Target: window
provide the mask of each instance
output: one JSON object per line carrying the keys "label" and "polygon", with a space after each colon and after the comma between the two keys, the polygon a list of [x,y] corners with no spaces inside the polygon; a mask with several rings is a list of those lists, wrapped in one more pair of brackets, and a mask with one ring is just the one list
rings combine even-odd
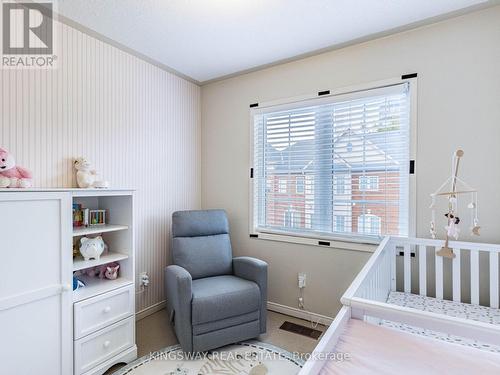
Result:
{"label": "window", "polygon": [[283,178],[280,178],[278,181],[278,192],[281,193],[287,193],[287,179]]}
{"label": "window", "polygon": [[334,181],[334,186],[333,191],[334,189],[334,194],[341,195],[342,195],[346,194],[347,186],[349,179],[344,175],[335,175],[334,177],[333,175]]}
{"label": "window", "polygon": [[379,189],[379,177],[377,176],[360,176],[359,179],[359,190],[362,191],[375,191]]}
{"label": "window", "polygon": [[345,216],[336,215],[334,218],[335,224],[335,231],[340,233],[344,233],[345,232],[346,218]]}
{"label": "window", "polygon": [[358,232],[363,233],[369,235],[380,235],[381,231],[381,218],[377,216],[370,214],[364,214],[358,217]]}
{"label": "window", "polygon": [[304,194],[305,190],[305,178],[302,176],[298,176],[296,179],[296,193],[299,194]]}
{"label": "window", "polygon": [[[300,235],[306,237],[347,237],[357,239],[375,238],[387,234],[408,236],[410,130],[410,81],[398,84],[340,95],[335,95],[286,104],[253,109],[253,161],[254,175],[252,187],[252,232]],[[265,187],[278,181],[278,195]]]}
{"label": "window", "polygon": [[289,209],[285,211],[284,216],[284,226],[288,228],[298,228],[300,225],[300,213],[292,209]]}

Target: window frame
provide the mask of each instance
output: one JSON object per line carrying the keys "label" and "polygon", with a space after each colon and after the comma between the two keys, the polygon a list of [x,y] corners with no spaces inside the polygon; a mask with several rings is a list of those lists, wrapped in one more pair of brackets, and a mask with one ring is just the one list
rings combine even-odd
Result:
{"label": "window frame", "polygon": [[[344,215],[334,215],[333,222],[334,220],[334,223],[335,231],[340,233],[341,232],[345,232],[345,228],[346,216]],[[342,225],[341,225],[343,229],[341,230],[339,230],[339,223],[342,223]],[[341,218],[342,218],[342,220],[338,220]]]}
{"label": "window frame", "polygon": [[[418,77],[408,78],[399,77],[362,84],[347,86],[329,90],[329,94],[320,96],[321,92],[265,102],[259,102],[257,107],[251,107],[249,113],[250,145],[249,170],[253,170],[254,154],[254,116],[266,108],[280,106],[287,108],[299,107],[304,106],[304,102],[315,100],[319,103],[322,99],[342,95],[354,94],[358,92],[409,82],[409,99],[410,107],[409,118],[410,122],[409,160],[416,160],[417,132],[417,120],[418,104],[417,100],[418,88]],[[280,241],[299,244],[334,248],[339,249],[369,252],[374,252],[381,239],[352,236],[321,235],[301,233],[297,234],[286,231],[276,230],[257,230],[254,213],[256,209],[254,198],[254,185],[251,172],[248,180],[249,186],[249,235],[264,240]],[[413,237],[416,233],[416,175],[418,167],[416,164],[414,174],[409,174],[408,219],[408,236]]]}
{"label": "window frame", "polygon": [[277,183],[278,181],[278,186],[277,193],[282,194],[288,194],[288,181],[284,178],[279,177]]}
{"label": "window frame", "polygon": [[[357,218],[358,232],[359,228],[361,219],[363,220],[363,227],[366,228],[367,224],[366,220],[369,219],[369,226],[371,231],[373,222],[373,221],[377,221],[377,226],[380,232],[381,228],[381,217],[373,214],[364,213],[366,214],[359,215]],[[372,219],[377,219],[375,220]]]}
{"label": "window frame", "polygon": [[[301,175],[295,177],[295,194],[305,194],[305,176]],[[301,189],[299,192],[299,182],[300,180]]]}
{"label": "window frame", "polygon": [[[284,226],[288,228],[293,229],[297,228],[297,224],[300,224],[301,219],[302,219],[300,214],[298,211],[288,208],[283,212],[284,218],[283,216],[284,222]],[[288,215],[289,215],[289,219],[288,220],[290,223],[290,225],[286,225]]]}
{"label": "window frame", "polygon": [[[334,194],[337,195],[346,195],[346,191],[352,190],[352,184],[350,184],[350,189],[347,188],[347,183],[349,175],[345,174],[339,174],[333,176],[333,182],[332,189]],[[339,189],[339,185],[341,185],[343,189]],[[340,184],[339,182],[342,182],[340,180],[344,183]]]}
{"label": "window frame", "polygon": [[[358,190],[361,192],[370,192],[379,191],[379,176],[377,175],[365,175],[363,176],[359,176],[358,181]],[[370,179],[375,179],[376,183],[376,187],[372,187],[372,182],[368,183],[368,180],[372,180]],[[363,183],[363,189],[362,186],[361,179],[366,179],[367,181],[367,182]]]}

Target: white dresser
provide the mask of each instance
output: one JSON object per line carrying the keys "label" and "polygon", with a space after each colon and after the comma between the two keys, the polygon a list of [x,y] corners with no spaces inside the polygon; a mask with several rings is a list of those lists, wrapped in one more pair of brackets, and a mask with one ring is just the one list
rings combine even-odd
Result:
{"label": "white dresser", "polygon": [[[138,355],[135,340],[135,301],[133,192],[129,190],[98,190],[76,189],[20,190],[1,189],[0,194],[0,309],[0,362],[3,373],[21,375],[80,375],[101,374],[116,363],[133,361]],[[110,250],[98,260],[84,261],[81,257],[72,258],[72,242],[85,235],[93,236],[101,234]],[[97,277],[82,276],[86,287],[72,292],[72,272],[116,261],[120,263],[119,277],[115,280],[101,279]],[[107,225],[73,229],[72,222],[72,204],[80,204],[85,208],[106,210]]]}

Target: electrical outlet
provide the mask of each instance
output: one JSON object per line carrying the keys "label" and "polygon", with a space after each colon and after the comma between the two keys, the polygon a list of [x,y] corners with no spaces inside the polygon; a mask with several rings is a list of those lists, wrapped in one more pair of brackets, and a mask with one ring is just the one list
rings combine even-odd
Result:
{"label": "electrical outlet", "polygon": [[148,287],[150,282],[150,280],[148,274],[146,272],[142,272],[140,276],[140,285],[144,287]]}
{"label": "electrical outlet", "polygon": [[298,287],[301,288],[301,289],[306,287],[306,274],[304,273],[299,273],[298,276]]}

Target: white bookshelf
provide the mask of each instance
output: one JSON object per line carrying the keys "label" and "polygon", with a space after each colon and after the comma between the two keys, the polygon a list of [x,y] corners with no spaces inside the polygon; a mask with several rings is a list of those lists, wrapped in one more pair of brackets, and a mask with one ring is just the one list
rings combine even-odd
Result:
{"label": "white bookshelf", "polygon": [[131,285],[133,281],[123,277],[120,277],[115,280],[108,280],[104,283],[97,277],[81,276],[80,278],[86,283],[86,287],[74,291],[73,296],[73,302],[77,303],[85,300],[125,286]]}
{"label": "white bookshelf", "polygon": [[73,204],[80,204],[82,208],[106,210],[106,224],[84,227],[73,227],[73,239],[78,242],[82,236],[94,237],[101,235],[108,248],[107,252],[101,255],[99,260],[93,260],[85,261],[80,254],[73,259],[73,271],[79,271],[113,262],[120,263],[119,276],[120,281],[116,282],[106,279],[100,279],[96,277],[78,276],[81,280],[85,282],[86,286],[74,292],[74,300],[79,301],[86,298],[90,298],[115,289],[125,284],[134,282],[134,249],[133,222],[133,196],[131,192],[120,190],[113,191],[105,190],[90,189],[73,191]]}
{"label": "white bookshelf", "polygon": [[86,227],[79,227],[73,228],[73,237],[104,233],[125,230],[129,229],[127,225],[111,224],[106,224],[104,225],[98,225]]}
{"label": "white bookshelf", "polygon": [[92,259],[86,261],[82,256],[77,256],[73,261],[73,271],[77,271],[92,267],[94,267],[102,265],[113,262],[118,262],[126,259],[130,256],[126,253],[114,252],[109,252],[103,255],[97,260]]}
{"label": "white bookshelf", "polygon": [[[135,343],[135,306],[134,195],[132,190],[62,189],[0,189],[0,228],[13,236],[3,236],[3,247],[17,250],[5,253],[1,263],[3,300],[7,309],[0,309],[0,321],[9,323],[1,333],[2,339],[10,344],[1,349],[7,362],[2,364],[2,374],[32,373],[32,365],[16,360],[28,344],[35,342],[40,343],[32,355],[33,363],[41,364],[38,373],[60,375],[93,375],[102,374],[116,363],[133,361],[137,356],[137,347]],[[73,244],[78,242],[82,236],[94,237],[100,234],[109,248],[98,260],[85,261],[80,255],[73,257]],[[84,208],[106,210],[106,225],[72,228],[72,207],[76,202]],[[117,261],[120,265],[118,278],[113,280],[85,275],[78,276],[86,285],[76,291],[72,290],[73,272]],[[20,283],[16,273],[21,263],[27,270],[27,276]]]}
{"label": "white bookshelf", "polygon": [[[73,258],[72,265],[73,272],[77,271],[82,272],[86,269],[116,262],[120,264],[118,278],[114,280],[83,274],[77,277],[86,285],[73,292],[75,338],[74,336],[74,375],[100,373],[116,363],[127,362],[136,358],[137,350],[134,340],[135,334],[135,311],[135,265],[133,211],[133,192],[125,190],[116,190],[79,189],[71,190],[72,204],[80,204],[83,208],[106,211],[106,224],[84,227],[75,227],[72,231],[72,240],[79,247],[80,239],[85,236],[92,238],[101,235],[108,249],[97,259],[85,261],[80,254]],[[103,339],[105,342],[110,327],[119,327],[113,343],[124,350],[114,355],[112,351],[102,351]],[[97,353],[95,358],[88,357],[88,350]],[[132,339],[133,346],[129,346]]]}

